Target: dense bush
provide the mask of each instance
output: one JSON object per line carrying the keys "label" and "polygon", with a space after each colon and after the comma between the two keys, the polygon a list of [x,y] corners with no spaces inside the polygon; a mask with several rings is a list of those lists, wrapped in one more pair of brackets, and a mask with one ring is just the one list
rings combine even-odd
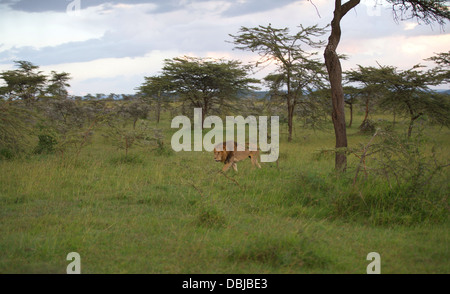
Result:
{"label": "dense bush", "polygon": [[38,144],[34,149],[34,153],[37,154],[47,154],[54,153],[56,144],[57,144],[57,140],[53,137],[50,135],[44,134],[40,134],[42,135],[38,135],[38,140],[39,138]]}

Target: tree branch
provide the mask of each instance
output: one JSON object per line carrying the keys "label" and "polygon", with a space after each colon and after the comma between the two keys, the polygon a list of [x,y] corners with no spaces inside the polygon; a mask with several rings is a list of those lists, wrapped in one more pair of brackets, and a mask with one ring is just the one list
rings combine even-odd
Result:
{"label": "tree branch", "polygon": [[[346,13],[360,3],[360,0],[351,0],[345,3],[346,4],[341,5],[341,18],[345,16]],[[340,0],[339,2],[341,2]]]}

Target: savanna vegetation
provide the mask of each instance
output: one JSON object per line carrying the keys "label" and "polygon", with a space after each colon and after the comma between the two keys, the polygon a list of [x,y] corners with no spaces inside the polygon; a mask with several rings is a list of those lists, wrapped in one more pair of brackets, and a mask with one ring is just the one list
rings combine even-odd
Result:
{"label": "savanna vegetation", "polygon": [[[67,265],[66,256],[72,251],[80,253],[83,273],[366,273],[368,252],[377,252],[381,255],[381,273],[449,273],[449,191],[450,97],[447,91],[435,91],[449,83],[449,52],[440,53],[405,70],[387,65],[357,68],[342,73],[336,49],[341,34],[338,22],[357,1],[336,2],[335,19],[323,62],[308,49],[324,46],[322,38],[327,28],[300,26],[297,32],[265,26],[246,28],[231,36],[237,48],[258,53],[261,58],[255,66],[262,66],[267,60],[276,60],[276,70],[260,82],[250,77],[251,66],[236,60],[197,58],[185,56],[166,60],[160,74],[146,78],[133,95],[101,94],[78,97],[69,95],[70,74],[53,72],[48,76],[30,61],[15,61],[16,69],[0,73],[3,84],[0,88],[0,273],[65,273]],[[252,168],[250,161],[239,162],[239,172],[223,173],[210,152],[173,152],[170,143],[174,131],[170,123],[176,115],[193,116],[193,108],[202,108],[202,120],[209,115],[280,116],[280,155],[276,162],[262,163],[262,169]],[[418,2],[415,14],[433,11],[420,1],[389,1],[395,6]],[[261,84],[266,86],[267,92],[256,92]],[[340,144],[341,136],[344,127],[345,144]]]}
{"label": "savanna vegetation", "polygon": [[[170,128],[171,118],[183,109],[183,101],[165,101],[158,123],[155,104],[147,104],[139,100],[81,99],[42,97],[29,105],[21,99],[3,99],[1,127],[2,134],[0,190],[2,235],[0,269],[4,273],[63,273],[67,265],[66,254],[72,251],[81,253],[83,273],[364,273],[368,262],[364,257],[374,250],[382,255],[382,273],[447,273],[449,250],[448,193],[449,130],[425,114],[416,120],[409,137],[410,118],[397,111],[395,116],[384,110],[383,104],[372,105],[368,118],[373,129],[360,129],[366,113],[364,92],[353,107],[353,126],[349,128],[349,165],[345,173],[336,173],[333,164],[333,133],[331,120],[310,124],[311,117],[295,116],[291,142],[286,118],[281,125],[280,157],[277,163],[263,163],[263,169],[253,169],[249,161],[240,164],[239,173],[220,173],[221,167],[208,152],[173,152],[169,142],[174,130]],[[267,114],[286,117],[279,100],[241,98],[228,104],[237,107],[236,115]],[[448,102],[448,96],[441,93],[443,100]]]}

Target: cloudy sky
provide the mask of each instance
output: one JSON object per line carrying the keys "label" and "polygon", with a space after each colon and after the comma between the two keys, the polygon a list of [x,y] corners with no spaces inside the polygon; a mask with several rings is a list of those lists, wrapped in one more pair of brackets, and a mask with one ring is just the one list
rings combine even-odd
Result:
{"label": "cloudy sky", "polygon": [[[45,73],[66,71],[72,75],[70,93],[76,95],[103,93],[135,93],[135,89],[144,81],[144,77],[160,73],[164,59],[184,55],[232,59],[238,59],[246,63],[257,59],[258,55],[233,49],[230,34],[236,34],[241,26],[252,27],[271,24],[277,28],[287,27],[294,33],[299,25],[308,26],[316,24],[324,26],[331,22],[333,10],[333,0],[299,0],[166,0],[162,1],[126,0],[0,0],[0,71],[14,69],[13,60],[26,60],[40,66]],[[350,58],[342,63],[345,71],[358,65],[394,65],[404,70],[418,63],[432,65],[422,60],[440,52],[447,52],[450,46],[450,37],[448,25],[444,27],[420,25],[414,20],[395,22],[390,7],[379,0],[362,0],[361,4],[347,14],[342,22],[343,35],[339,47],[339,53],[347,54]],[[255,73],[255,77],[260,78],[268,73],[269,68]]]}

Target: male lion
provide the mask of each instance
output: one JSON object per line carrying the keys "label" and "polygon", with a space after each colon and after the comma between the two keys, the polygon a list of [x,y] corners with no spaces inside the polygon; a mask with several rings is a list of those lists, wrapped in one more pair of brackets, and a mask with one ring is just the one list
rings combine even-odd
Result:
{"label": "male lion", "polygon": [[[238,144],[234,141],[224,142],[219,144],[215,146],[214,151],[214,158],[216,162],[222,162],[225,164],[222,171],[225,172],[232,166],[237,173],[237,167],[236,162],[246,159],[247,157],[251,159],[252,165],[261,168],[261,167],[258,161],[259,154],[258,150],[254,151],[250,151],[248,142],[246,145],[245,151],[237,151]],[[220,145],[223,145],[222,151],[217,150]],[[234,148],[231,152],[231,150],[234,144]]]}

